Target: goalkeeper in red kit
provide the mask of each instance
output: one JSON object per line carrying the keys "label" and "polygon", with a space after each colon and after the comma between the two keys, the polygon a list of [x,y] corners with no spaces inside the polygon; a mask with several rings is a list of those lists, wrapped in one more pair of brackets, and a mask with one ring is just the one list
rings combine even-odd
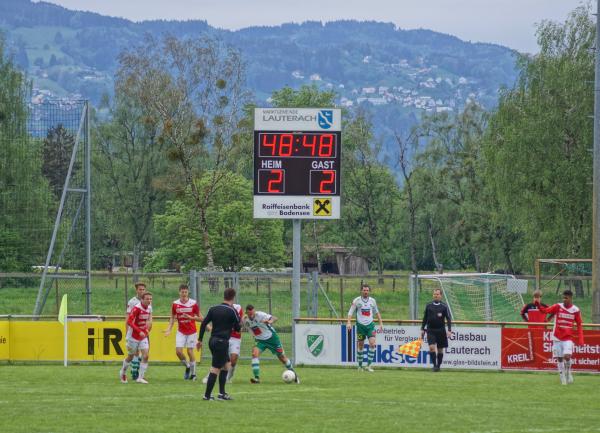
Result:
{"label": "goalkeeper in red kit", "polygon": [[566,385],[573,382],[573,378],[571,370],[571,358],[573,351],[575,335],[574,325],[576,325],[577,331],[577,342],[580,346],[584,344],[583,332],[581,314],[579,308],[572,303],[573,294],[571,290],[565,290],[563,293],[563,302],[555,304],[549,307],[544,307],[537,301],[537,306],[542,314],[555,314],[554,326],[552,332],[552,336],[553,344],[552,349],[553,355],[557,361],[561,384]]}

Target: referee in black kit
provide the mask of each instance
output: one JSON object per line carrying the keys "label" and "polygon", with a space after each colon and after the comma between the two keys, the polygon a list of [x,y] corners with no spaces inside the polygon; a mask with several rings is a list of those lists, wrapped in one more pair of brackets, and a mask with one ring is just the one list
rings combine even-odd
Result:
{"label": "referee in black kit", "polygon": [[[451,325],[451,316],[447,305],[441,301],[442,297],[442,293],[440,289],[433,290],[433,301],[427,304],[425,310],[421,328],[421,339],[425,333],[425,327],[427,330],[427,339],[429,346],[429,352],[434,372],[439,372],[442,364],[444,349],[448,347],[448,337],[452,336]],[[446,320],[448,330],[446,332],[444,320]]]}
{"label": "referee in black kit", "polygon": [[203,400],[214,400],[211,394],[218,376],[219,380],[219,393],[216,399],[225,401],[233,399],[225,392],[227,373],[230,367],[229,356],[229,339],[232,330],[241,331],[240,318],[232,305],[235,298],[236,292],[233,288],[227,288],[224,292],[224,302],[209,309],[201,324],[197,346],[198,351],[202,346],[202,341],[207,325],[212,322],[212,330],[209,345],[212,355],[212,362]]}

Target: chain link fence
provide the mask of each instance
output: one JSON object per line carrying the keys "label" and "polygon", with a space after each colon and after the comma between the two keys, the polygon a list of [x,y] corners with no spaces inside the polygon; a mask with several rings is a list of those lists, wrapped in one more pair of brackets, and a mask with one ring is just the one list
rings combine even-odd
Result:
{"label": "chain link fence", "polygon": [[[292,305],[292,273],[229,273],[225,272],[209,273],[193,271],[189,273],[151,273],[135,275],[129,272],[96,272],[92,274],[91,313],[97,315],[125,317],[127,301],[135,295],[134,283],[142,280],[153,295],[153,311],[157,320],[167,320],[170,315],[171,303],[179,296],[178,287],[184,283],[189,285],[191,294],[199,303],[203,314],[212,306],[222,302],[224,289],[231,286],[237,290],[237,302],[244,307],[250,303],[257,309],[276,316],[278,320],[274,325],[280,336],[285,349],[291,353]],[[345,277],[302,273],[301,277],[300,317],[345,318],[352,300],[359,295],[362,283],[368,283],[372,288],[372,294],[377,300],[382,316],[387,319],[408,318],[408,292],[406,288],[406,278],[401,276],[385,276],[382,284],[372,277]],[[40,273],[0,273],[0,314],[32,315],[41,278]],[[46,299],[43,315],[57,315],[63,294],[69,294],[69,315],[84,315],[86,310],[86,290],[84,277],[78,279],[66,274],[63,278],[54,278]],[[249,356],[250,334],[245,334],[244,356]]]}

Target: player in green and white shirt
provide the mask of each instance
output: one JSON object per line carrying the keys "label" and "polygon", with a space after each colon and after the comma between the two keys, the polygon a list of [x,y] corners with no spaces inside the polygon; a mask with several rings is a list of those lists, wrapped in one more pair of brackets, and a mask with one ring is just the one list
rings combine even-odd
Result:
{"label": "player in green and white shirt", "polygon": [[[371,365],[374,359],[376,347],[376,331],[373,317],[376,315],[379,321],[379,329],[383,329],[382,319],[377,306],[375,299],[369,296],[370,292],[370,287],[366,284],[361,287],[361,296],[354,299],[348,313],[347,328],[348,332],[351,332],[352,328],[351,320],[356,312],[357,330],[357,347],[358,369],[363,371],[363,360],[366,354],[367,360],[367,364],[366,371],[373,372]],[[364,340],[368,338],[369,346],[364,347]]]}
{"label": "player in green and white shirt", "polygon": [[260,375],[259,356],[264,350],[269,349],[281,362],[289,370],[294,371],[295,375],[295,382],[299,384],[300,382],[297,374],[294,370],[291,361],[286,357],[278,335],[272,325],[277,319],[276,317],[261,311],[255,310],[253,305],[249,304],[246,307],[246,315],[243,320],[245,327],[254,335],[255,341],[255,346],[252,350],[252,367],[254,376],[251,380],[251,383],[260,384]]}

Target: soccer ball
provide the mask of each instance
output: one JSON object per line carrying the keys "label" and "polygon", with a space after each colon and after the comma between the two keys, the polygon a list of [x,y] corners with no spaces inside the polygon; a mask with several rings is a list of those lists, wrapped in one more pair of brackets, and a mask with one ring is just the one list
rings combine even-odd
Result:
{"label": "soccer ball", "polygon": [[291,370],[285,370],[282,374],[282,380],[286,383],[291,383],[295,381],[296,377],[295,373]]}

